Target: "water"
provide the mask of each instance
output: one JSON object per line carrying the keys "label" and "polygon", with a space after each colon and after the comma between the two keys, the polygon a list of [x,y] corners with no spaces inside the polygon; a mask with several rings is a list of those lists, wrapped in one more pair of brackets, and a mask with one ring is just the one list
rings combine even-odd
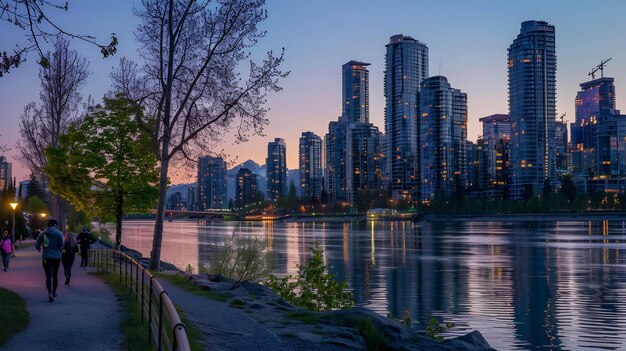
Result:
{"label": "water", "polygon": [[[478,329],[493,346],[500,350],[569,350],[596,349],[626,350],[626,221],[548,222],[437,222],[414,225],[406,222],[344,223],[287,223],[176,221],[165,224],[162,258],[184,269],[188,264],[197,269],[199,263],[206,264],[211,251],[236,230],[242,235],[259,237],[266,242],[273,261],[273,272],[277,274],[293,274],[297,272],[296,264],[305,262],[312,245],[318,241],[325,250],[325,260],[340,279],[345,279],[354,293],[356,303],[384,315],[402,316],[408,310],[416,328],[423,329],[431,314],[456,324],[445,336],[459,335]],[[125,223],[123,243],[148,255],[151,249],[153,222],[130,221]]]}

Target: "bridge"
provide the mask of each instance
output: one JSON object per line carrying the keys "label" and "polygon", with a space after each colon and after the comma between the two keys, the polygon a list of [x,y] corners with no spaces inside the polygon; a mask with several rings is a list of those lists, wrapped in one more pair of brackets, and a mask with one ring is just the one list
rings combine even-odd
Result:
{"label": "bridge", "polygon": [[[165,215],[168,216],[182,215],[185,216],[203,216],[207,215],[211,216],[215,216],[234,215],[233,211],[226,209],[210,209],[203,211],[181,210],[165,210]],[[152,214],[156,214],[156,208],[149,211]]]}

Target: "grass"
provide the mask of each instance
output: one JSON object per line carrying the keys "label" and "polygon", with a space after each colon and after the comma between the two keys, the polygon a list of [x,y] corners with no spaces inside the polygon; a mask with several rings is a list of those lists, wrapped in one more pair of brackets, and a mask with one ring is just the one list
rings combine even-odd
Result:
{"label": "grass", "polygon": [[151,272],[159,278],[166,280],[170,283],[188,292],[211,299],[212,300],[220,302],[226,302],[229,297],[225,294],[218,293],[200,288],[190,283],[188,279],[184,277],[179,275],[174,275],[157,273]]}
{"label": "grass", "polygon": [[245,308],[247,304],[243,301],[241,299],[235,298],[229,302],[229,306],[235,308],[241,308],[239,309]]}
{"label": "grass", "polygon": [[371,320],[367,319],[361,319],[356,321],[355,327],[359,330],[359,333],[364,337],[368,350],[377,351],[388,350],[388,341],[381,331],[377,328]]}
{"label": "grass", "polygon": [[141,324],[141,318],[140,303],[136,302],[134,296],[129,294],[123,283],[119,281],[118,277],[110,273],[90,273],[99,277],[112,287],[115,293],[118,297],[122,305],[124,313],[123,319],[121,325],[122,330],[124,334],[124,350],[154,350],[154,345],[148,345],[148,334],[146,324]]}
{"label": "grass", "polygon": [[[154,350],[154,345],[149,345],[147,341],[148,337],[147,326],[141,323],[141,318],[140,301],[136,302],[135,298],[124,285],[124,283],[119,281],[119,276],[111,273],[91,273],[101,278],[112,287],[114,291],[121,301],[125,313],[121,327],[125,335],[124,346],[124,350]],[[206,348],[201,345],[200,341],[202,338],[201,333],[185,318],[179,307],[175,305],[177,311],[182,322],[185,324],[188,338],[190,344],[191,350],[196,351],[204,350]]]}
{"label": "grass", "polygon": [[285,316],[290,319],[296,320],[309,324],[321,323],[321,320],[320,315],[312,312],[304,311],[300,311],[296,312],[291,312],[285,313]]}
{"label": "grass", "polygon": [[0,346],[5,345],[12,336],[26,328],[30,320],[30,316],[25,307],[25,301],[21,296],[9,290],[0,287],[0,321],[2,321],[2,326],[0,329]]}

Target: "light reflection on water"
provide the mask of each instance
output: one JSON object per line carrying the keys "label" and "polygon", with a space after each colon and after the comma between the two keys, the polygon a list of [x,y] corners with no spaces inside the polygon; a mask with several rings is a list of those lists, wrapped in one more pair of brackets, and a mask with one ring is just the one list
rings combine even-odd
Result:
{"label": "light reflection on water", "polygon": [[[267,243],[272,258],[274,274],[293,274],[297,272],[297,264],[304,262],[313,244],[318,241],[325,250],[325,260],[340,279],[346,279],[355,296],[356,303],[384,315],[402,316],[408,309],[417,328],[422,329],[432,314],[457,324],[447,335],[459,335],[475,329],[481,331],[492,346],[500,350],[544,349],[549,350],[603,349],[616,350],[626,348],[626,221],[554,222],[436,222],[413,225],[407,222],[347,223],[281,223],[176,221],[165,224],[162,259],[184,268],[189,264],[197,269],[199,263],[206,264],[215,245],[223,245],[227,236],[236,231],[242,235],[259,237]],[[153,222],[129,221],[124,224],[123,244],[150,255]]]}

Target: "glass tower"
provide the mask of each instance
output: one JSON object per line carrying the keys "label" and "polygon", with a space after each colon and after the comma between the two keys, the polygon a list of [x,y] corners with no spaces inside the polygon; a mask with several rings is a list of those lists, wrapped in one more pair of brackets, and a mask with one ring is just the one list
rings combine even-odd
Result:
{"label": "glass tower", "polygon": [[286,154],[286,145],[284,139],[280,138],[276,138],[273,142],[268,142],[268,156],[266,160],[267,188],[267,199],[271,201],[275,201],[287,194],[287,177]]}
{"label": "glass tower", "polygon": [[0,156],[0,190],[4,190],[5,189],[11,184],[12,180],[12,164],[9,162],[7,160],[4,156]]}
{"label": "glass tower", "polygon": [[467,137],[467,95],[459,90],[452,88],[445,77],[435,76],[426,79],[421,83],[420,102],[421,119],[420,124],[421,154],[421,199],[425,202],[431,201],[435,195],[450,197],[456,191],[463,191],[467,185],[466,141]]}
{"label": "glass tower", "polygon": [[555,180],[555,128],[556,106],[556,66],[555,27],[543,21],[526,21],[521,24],[521,31],[508,50],[508,67],[509,107],[512,132],[511,139],[511,163],[512,179],[511,196],[516,199],[542,191],[544,179]]}
{"label": "glass tower", "polygon": [[323,178],[322,171],[322,141],[320,137],[312,132],[302,132],[299,142],[299,165],[300,175],[301,197],[304,202],[316,200],[319,201],[321,197],[322,183]]}
{"label": "glass tower", "polygon": [[228,205],[227,192],[226,167],[226,163],[222,157],[203,156],[198,159],[198,197],[197,206],[199,210],[220,209],[225,209]]}
{"label": "glass tower", "polygon": [[349,123],[369,123],[369,72],[367,68],[370,64],[353,60],[346,63],[342,66],[342,116],[345,121]]}
{"label": "glass tower", "polygon": [[422,144],[419,139],[419,96],[420,84],[428,75],[428,46],[411,37],[400,34],[391,37],[389,42],[386,46],[386,54],[384,90],[386,100],[385,111],[385,138],[386,142],[385,155],[387,159],[386,170],[392,189],[392,195],[394,199],[404,199],[414,202],[419,199],[420,173],[419,155]]}

